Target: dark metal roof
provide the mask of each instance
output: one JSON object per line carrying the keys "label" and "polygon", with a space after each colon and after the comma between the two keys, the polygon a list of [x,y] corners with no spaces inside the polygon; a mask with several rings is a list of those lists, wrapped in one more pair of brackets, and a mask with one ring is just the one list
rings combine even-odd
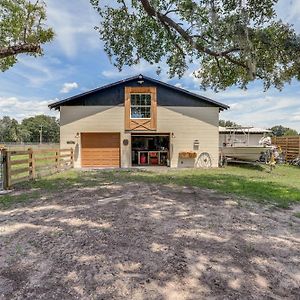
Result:
{"label": "dark metal roof", "polygon": [[229,106],[206,97],[193,93],[181,88],[177,87],[149,77],[140,74],[129,78],[112,83],[80,94],[52,103],[48,105],[50,109],[59,109],[59,107],[65,105],[63,104],[67,104],[69,105],[73,100],[77,100],[84,97],[116,86],[129,82],[136,80],[146,80],[155,84],[158,85],[171,89],[180,93],[183,93],[204,102],[211,104],[215,106],[220,107],[221,110],[230,108],[229,107]]}

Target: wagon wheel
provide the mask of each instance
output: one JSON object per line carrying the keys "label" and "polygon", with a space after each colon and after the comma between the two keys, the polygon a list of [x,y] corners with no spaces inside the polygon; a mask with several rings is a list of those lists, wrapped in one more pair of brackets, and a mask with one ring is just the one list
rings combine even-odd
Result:
{"label": "wagon wheel", "polygon": [[209,168],[213,165],[212,164],[211,158],[209,154],[210,153],[204,152],[202,153],[201,153],[197,160],[197,166],[204,168]]}

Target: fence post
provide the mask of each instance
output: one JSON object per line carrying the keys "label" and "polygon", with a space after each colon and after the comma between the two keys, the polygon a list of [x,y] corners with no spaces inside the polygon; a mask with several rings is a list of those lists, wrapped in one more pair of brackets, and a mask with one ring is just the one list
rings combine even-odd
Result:
{"label": "fence post", "polygon": [[59,150],[56,150],[55,153],[55,161],[56,171],[59,172],[60,172],[60,154]]}
{"label": "fence post", "polygon": [[72,147],[71,150],[71,168],[74,168],[74,151]]}
{"label": "fence post", "polygon": [[34,180],[36,178],[36,174],[35,159],[34,150],[31,148],[28,149],[29,159],[29,175],[30,179]]}
{"label": "fence post", "polygon": [[4,175],[4,189],[6,190],[11,188],[11,154],[9,150],[5,149],[3,151],[3,161],[4,165],[3,167]]}
{"label": "fence post", "polygon": [[7,150],[4,148],[1,150],[0,151],[2,151],[2,171],[3,169],[2,176],[2,186],[4,190],[8,189],[7,174]]}

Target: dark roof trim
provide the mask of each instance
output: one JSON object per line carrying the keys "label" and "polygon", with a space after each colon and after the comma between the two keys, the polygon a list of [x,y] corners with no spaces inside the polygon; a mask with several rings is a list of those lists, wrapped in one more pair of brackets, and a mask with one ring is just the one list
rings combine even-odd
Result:
{"label": "dark roof trim", "polygon": [[65,103],[85,96],[105,89],[116,86],[120,84],[140,79],[145,79],[149,81],[166,87],[174,90],[194,97],[202,101],[204,101],[213,104],[218,107],[219,107],[223,110],[224,109],[229,109],[229,106],[227,105],[211,99],[188,91],[184,89],[168,84],[163,82],[140,74],[129,78],[112,83],[80,94],[49,104],[48,107],[51,109],[56,108],[54,109],[59,109],[59,107]]}

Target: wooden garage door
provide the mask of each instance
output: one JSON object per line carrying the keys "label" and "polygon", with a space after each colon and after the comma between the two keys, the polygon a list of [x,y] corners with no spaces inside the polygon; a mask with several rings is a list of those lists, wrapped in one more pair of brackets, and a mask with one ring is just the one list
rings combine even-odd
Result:
{"label": "wooden garage door", "polygon": [[81,144],[82,148],[81,159],[82,167],[120,167],[120,133],[81,133]]}

